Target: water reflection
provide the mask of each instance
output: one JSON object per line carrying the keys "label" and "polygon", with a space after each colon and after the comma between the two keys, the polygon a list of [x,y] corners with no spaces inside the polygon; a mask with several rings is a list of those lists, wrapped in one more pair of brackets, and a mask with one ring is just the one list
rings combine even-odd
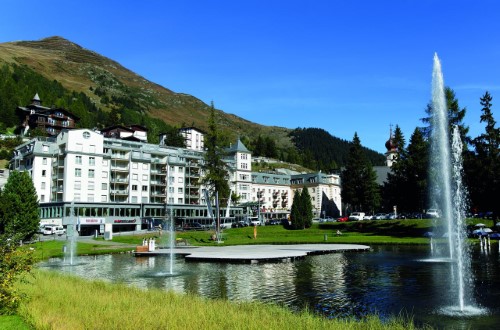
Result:
{"label": "water reflection", "polygon": [[423,262],[429,259],[428,247],[378,246],[370,252],[356,253],[342,253],[314,256],[290,263],[244,264],[227,264],[186,262],[180,256],[174,262],[174,276],[165,276],[169,266],[169,257],[135,257],[129,254],[80,257],[81,264],[73,267],[57,267],[57,258],[40,265],[86,278],[122,282],[145,288],[157,288],[184,293],[192,293],[211,298],[223,298],[236,301],[255,300],[284,304],[295,311],[306,307],[327,317],[362,317],[376,312],[383,318],[402,313],[413,315],[417,324],[428,324],[439,327],[486,329],[500,322],[500,258],[498,249],[491,249],[486,254],[478,248],[473,254],[472,270],[474,274],[469,283],[475,288],[475,296],[478,304],[490,312],[486,315],[464,318],[439,315],[439,309],[448,305],[449,279],[454,265],[446,262]]}

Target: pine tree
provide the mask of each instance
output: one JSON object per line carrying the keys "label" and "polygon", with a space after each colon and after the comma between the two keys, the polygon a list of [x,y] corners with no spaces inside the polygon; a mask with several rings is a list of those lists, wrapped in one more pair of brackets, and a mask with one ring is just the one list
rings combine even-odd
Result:
{"label": "pine tree", "polygon": [[357,133],[355,133],[349,152],[345,169],[341,172],[342,192],[341,191],[342,200],[350,211],[362,211],[366,208],[373,208],[379,198],[379,196],[376,189],[373,188],[376,186],[374,171],[370,163],[364,153]]}
{"label": "pine tree", "polygon": [[301,204],[301,209],[302,223],[303,227],[301,228],[310,228],[312,225],[313,214],[313,210],[311,201],[311,197],[306,186],[304,186],[302,190],[302,192],[300,196]]}
{"label": "pine tree", "polygon": [[219,131],[215,109],[212,102],[210,110],[210,115],[208,125],[208,131],[205,137],[204,142],[206,150],[204,157],[204,162],[203,169],[205,173],[202,181],[211,196],[214,197],[216,192],[218,192],[219,200],[221,201],[221,205],[225,205],[230,197],[230,190],[228,182],[228,173],[227,166],[223,159],[224,159],[225,154],[223,146],[223,138],[220,131]]}
{"label": "pine tree", "polygon": [[302,212],[301,210],[302,206],[301,199],[301,193],[299,189],[298,188],[295,192],[292,204],[290,213],[291,227],[293,229],[299,229],[303,228],[302,216]]}

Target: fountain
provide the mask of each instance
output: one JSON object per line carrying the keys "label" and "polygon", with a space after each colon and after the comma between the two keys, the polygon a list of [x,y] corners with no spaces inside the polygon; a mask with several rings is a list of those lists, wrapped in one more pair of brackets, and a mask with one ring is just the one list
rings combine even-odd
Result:
{"label": "fountain", "polygon": [[67,227],[67,236],[69,239],[70,244],[69,247],[69,251],[65,249],[65,264],[72,266],[75,264],[76,253],[77,245],[77,239],[78,233],[76,229],[75,213],[74,208],[74,202],[71,202],[70,215],[71,220],[69,225]]}
{"label": "fountain", "polygon": [[[465,194],[462,185],[462,144],[458,128],[455,125],[451,145],[448,131],[449,127],[448,116],[441,65],[437,55],[435,53],[432,86],[432,122],[429,179],[431,206],[440,209],[440,220],[444,225],[446,244],[440,244],[439,249],[434,246],[430,249],[440,260],[450,263],[449,297],[451,306],[442,310],[443,314],[456,315],[472,315],[481,313],[480,309],[474,306],[471,285],[472,281],[470,269],[471,260],[467,242],[465,223]],[[430,244],[436,244],[435,240]]]}
{"label": "fountain", "polygon": [[175,224],[173,215],[173,211],[174,210],[170,209],[169,218],[170,218],[169,239],[169,252],[170,257],[169,264],[169,273],[171,276],[174,275],[173,267],[175,256],[174,248],[175,246]]}

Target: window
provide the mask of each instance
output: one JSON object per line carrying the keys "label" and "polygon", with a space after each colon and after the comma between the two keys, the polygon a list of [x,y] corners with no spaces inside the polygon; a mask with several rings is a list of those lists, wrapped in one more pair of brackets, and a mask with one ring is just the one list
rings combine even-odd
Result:
{"label": "window", "polygon": [[48,152],[49,150],[49,146],[47,145],[43,145],[42,150],[44,152]]}
{"label": "window", "polygon": [[45,177],[46,175],[46,170],[42,170],[42,177]]}
{"label": "window", "polygon": [[178,198],[178,204],[182,204],[183,203],[183,199],[182,198]]}
{"label": "window", "polygon": [[88,178],[94,178],[95,176],[95,170],[93,169],[89,169],[88,172]]}
{"label": "window", "polygon": [[39,201],[44,202],[45,202],[45,195],[41,195],[41,200]]}
{"label": "window", "polygon": [[134,169],[138,169],[138,163],[132,163],[132,168]]}
{"label": "window", "polygon": [[246,163],[241,163],[241,169],[248,169],[248,164]]}
{"label": "window", "polygon": [[88,202],[94,202],[94,194],[88,194],[87,199]]}
{"label": "window", "polygon": [[101,202],[107,202],[107,196],[105,195],[101,195]]}
{"label": "window", "polygon": [[107,190],[107,183],[102,183],[101,188],[101,190]]}
{"label": "window", "polygon": [[248,155],[246,154],[241,154],[240,157],[241,160],[246,160]]}
{"label": "window", "polygon": [[81,200],[81,196],[80,193],[75,193],[74,196],[74,201],[79,201]]}
{"label": "window", "polygon": [[108,178],[108,172],[104,171],[102,173],[102,178]]}
{"label": "window", "polygon": [[148,186],[144,186],[146,185],[142,186],[142,190],[143,192],[147,192],[148,190]]}
{"label": "window", "polygon": [[137,191],[137,187],[139,186],[135,185],[132,185],[132,191]]}
{"label": "window", "polygon": [[173,177],[169,177],[169,183],[174,183],[175,178]]}
{"label": "window", "polygon": [[175,167],[174,166],[170,166],[169,169],[171,172],[175,172]]}
{"label": "window", "polygon": [[76,164],[81,165],[82,163],[82,156],[76,156],[75,161]]}
{"label": "window", "polygon": [[147,181],[148,179],[148,175],[147,174],[143,174],[142,177],[142,181]]}
{"label": "window", "polygon": [[137,181],[138,179],[138,174],[133,174],[132,177],[133,180]]}
{"label": "window", "polygon": [[89,157],[89,165],[91,166],[95,166],[95,157]]}
{"label": "window", "polygon": [[174,187],[169,187],[168,192],[170,193],[174,193]]}
{"label": "window", "polygon": [[77,190],[81,190],[81,181],[75,181],[74,184],[74,189]]}
{"label": "window", "polygon": [[133,203],[137,203],[137,196],[132,196],[131,201]]}
{"label": "window", "polygon": [[178,188],[178,193],[183,193],[183,188],[181,187]]}
{"label": "window", "polygon": [[89,181],[88,184],[87,188],[89,189],[87,190],[94,190],[95,186],[95,183],[93,181]]}
{"label": "window", "polygon": [[149,167],[148,164],[144,163],[142,167],[144,170],[148,170]]}
{"label": "window", "polygon": [[86,132],[82,132],[84,133],[82,134],[84,139],[89,139],[90,137],[90,133],[88,131],[84,131]]}
{"label": "window", "polygon": [[47,165],[47,158],[43,158],[43,165]]}
{"label": "window", "polygon": [[81,174],[81,169],[79,168],[75,168],[75,177],[79,177],[83,176]]}
{"label": "window", "polygon": [[181,177],[178,178],[178,183],[183,183],[183,178]]}
{"label": "window", "polygon": [[46,185],[46,183],[45,182],[41,182],[41,189],[45,189]]}

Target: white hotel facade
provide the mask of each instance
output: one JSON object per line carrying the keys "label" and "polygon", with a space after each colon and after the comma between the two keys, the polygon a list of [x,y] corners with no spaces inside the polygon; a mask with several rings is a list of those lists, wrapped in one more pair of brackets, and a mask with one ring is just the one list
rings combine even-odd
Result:
{"label": "white hotel facade", "polygon": [[[204,160],[203,136],[198,130],[191,128],[183,134],[192,138],[187,149],[104,137],[101,133],[86,129],[64,130],[53,138],[35,138],[19,146],[14,152],[10,165],[11,170],[29,171],[39,198],[42,222],[66,225],[77,223],[82,233],[112,232],[143,229],[152,226],[154,219],[165,218],[168,211],[179,221],[197,221],[203,223],[209,223],[203,185],[199,182],[203,175],[202,165]],[[319,173],[299,174],[252,172],[252,154],[239,140],[228,149],[227,164],[230,171],[230,186],[233,193],[239,196],[239,204],[230,208],[230,216],[237,218],[249,215],[258,208],[265,218],[283,217],[290,212],[294,191],[308,187],[316,216],[322,216],[321,211],[330,212],[328,207],[334,205],[333,212],[341,213],[340,187],[339,176]]]}

